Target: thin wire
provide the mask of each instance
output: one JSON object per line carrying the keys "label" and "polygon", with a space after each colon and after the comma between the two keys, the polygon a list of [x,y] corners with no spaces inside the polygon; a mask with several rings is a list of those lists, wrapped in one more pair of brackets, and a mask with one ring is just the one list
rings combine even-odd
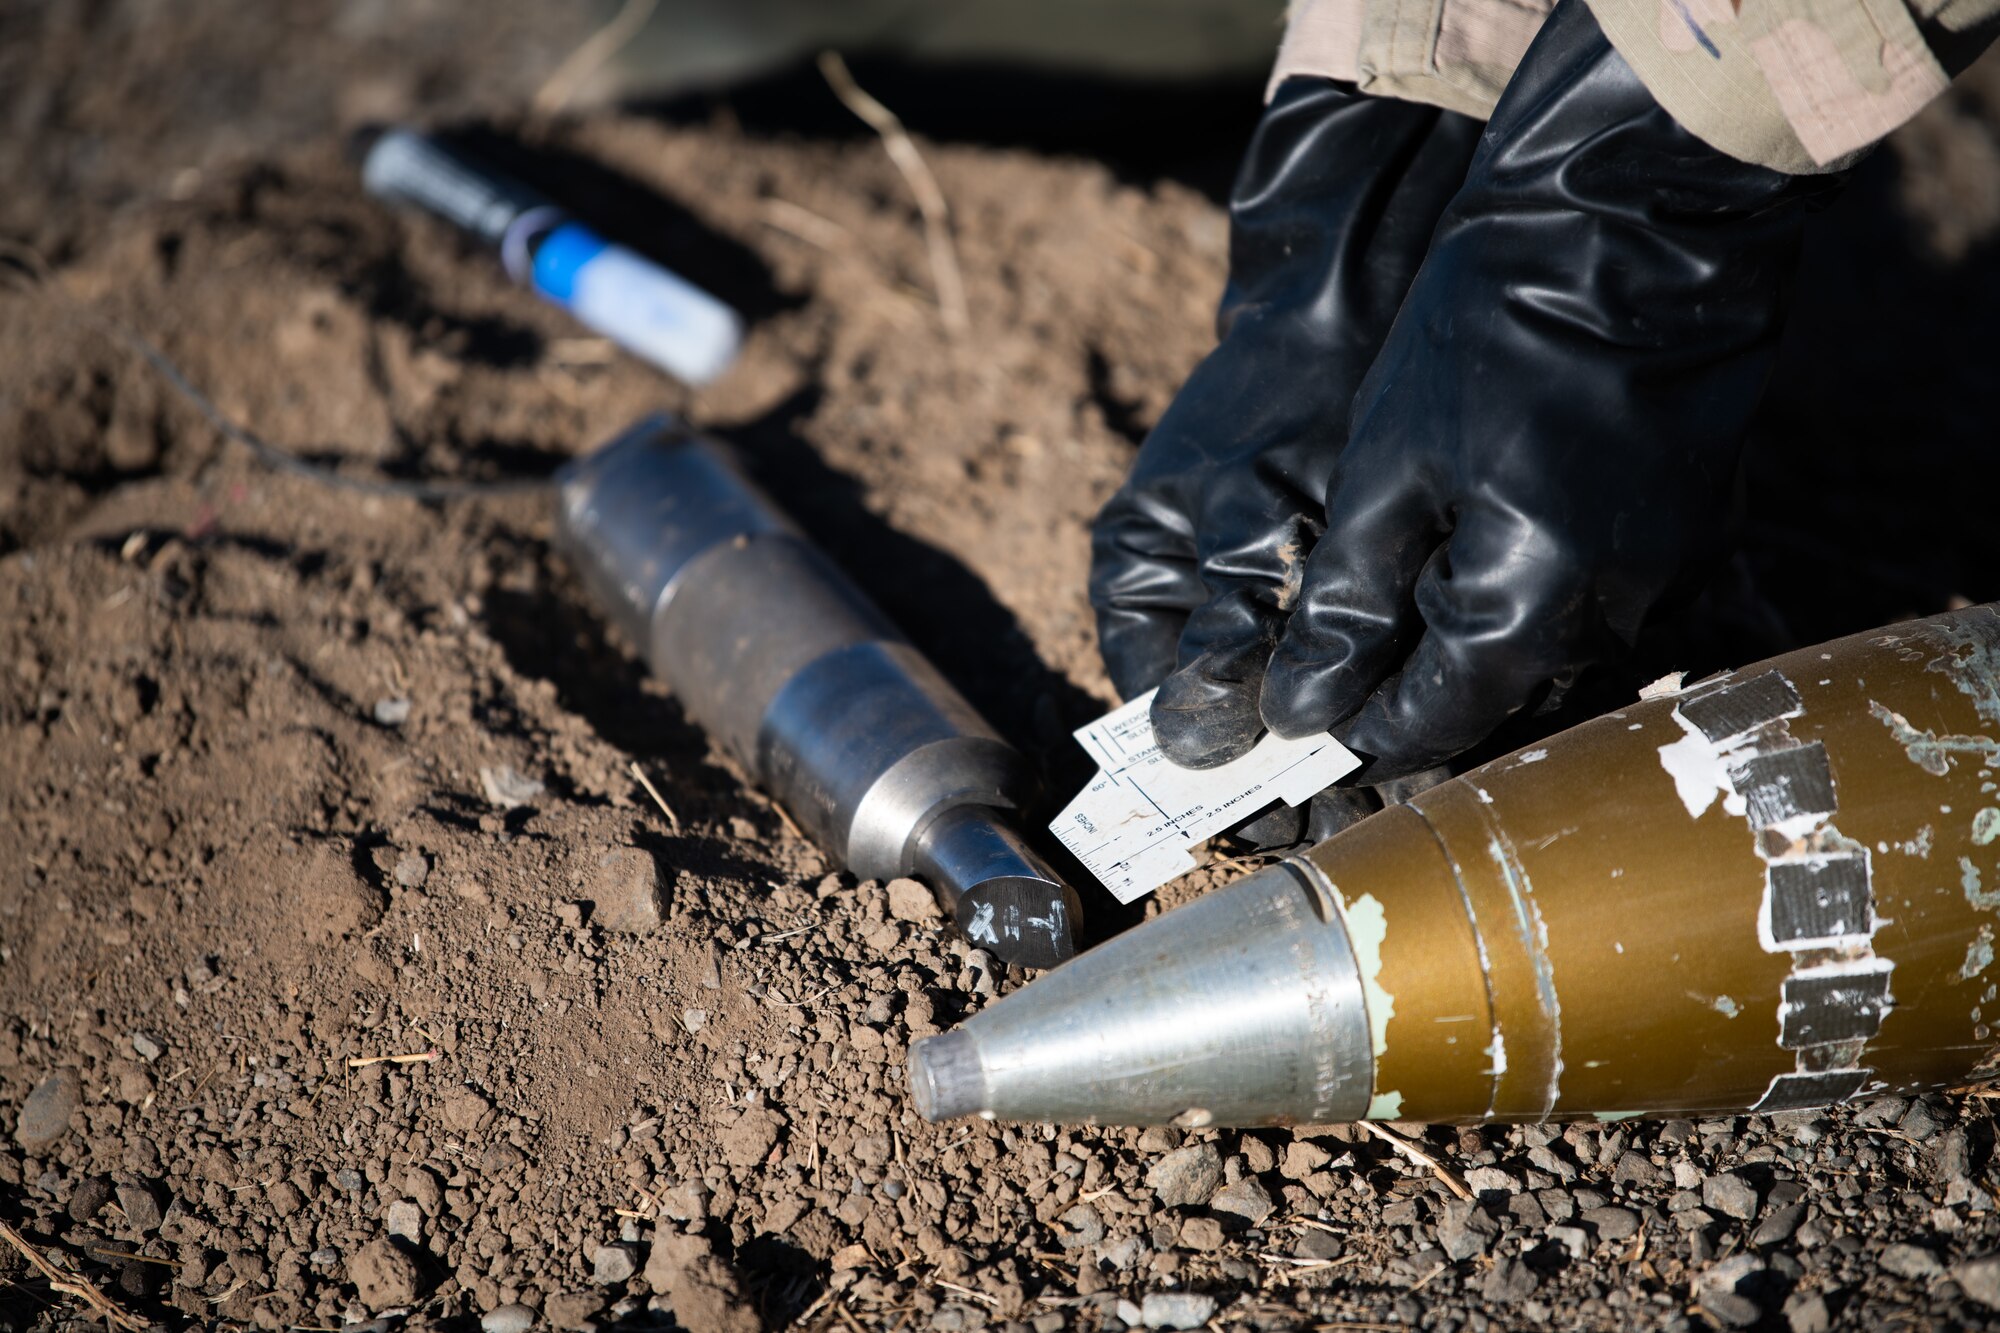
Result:
{"label": "thin wire", "polygon": [[246,448],[269,469],[333,488],[373,496],[438,502],[542,491],[554,484],[550,476],[479,481],[428,481],[354,476],[300,458],[276,446],[226,415],[175,363],[147,339],[69,298],[53,284],[47,263],[28,248],[0,240],[0,258],[13,260],[29,281],[8,283],[15,291],[51,294],[61,312],[105,335],[142,359],[223,437]]}

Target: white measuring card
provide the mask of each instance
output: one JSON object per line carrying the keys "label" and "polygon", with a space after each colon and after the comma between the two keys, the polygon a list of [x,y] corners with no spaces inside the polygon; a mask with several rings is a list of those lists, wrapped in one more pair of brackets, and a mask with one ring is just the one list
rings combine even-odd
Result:
{"label": "white measuring card", "polygon": [[1207,840],[1279,800],[1295,807],[1359,766],[1360,760],[1328,733],[1288,741],[1267,733],[1247,755],[1217,767],[1197,770],[1176,766],[1159,751],[1149,719],[1151,691],[1073,733],[1100,767],[1098,774],[1049,826],[1056,836],[1121,902],[1130,903],[1199,865],[1194,853]]}

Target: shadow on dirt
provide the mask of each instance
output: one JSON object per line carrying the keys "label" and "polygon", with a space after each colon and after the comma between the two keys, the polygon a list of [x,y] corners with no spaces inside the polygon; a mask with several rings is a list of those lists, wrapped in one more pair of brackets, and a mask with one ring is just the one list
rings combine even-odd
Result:
{"label": "shadow on dirt", "polygon": [[[1182,80],[1123,79],[1040,70],[996,63],[938,63],[879,56],[851,60],[857,82],[892,109],[910,130],[929,139],[1100,160],[1122,181],[1146,187],[1163,180],[1179,182],[1218,201],[1225,197],[1241,154],[1263,106],[1262,78],[1220,76]],[[837,101],[814,63],[792,65],[722,92],[638,101],[629,108],[677,124],[703,124],[721,113],[756,133],[838,141],[873,137],[873,132]]]}

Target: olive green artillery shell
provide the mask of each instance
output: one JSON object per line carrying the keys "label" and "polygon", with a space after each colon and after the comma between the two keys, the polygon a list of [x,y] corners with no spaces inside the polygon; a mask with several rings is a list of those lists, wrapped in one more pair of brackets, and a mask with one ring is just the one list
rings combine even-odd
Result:
{"label": "olive green artillery shell", "polygon": [[1636,704],[1439,786],[1307,852],[1342,904],[1362,973],[1376,1057],[1371,1117],[1427,1121],[1527,1120],[1791,1108],[1955,1085],[1986,1074],[2000,1024],[2000,611],[1978,607],[1806,649]]}

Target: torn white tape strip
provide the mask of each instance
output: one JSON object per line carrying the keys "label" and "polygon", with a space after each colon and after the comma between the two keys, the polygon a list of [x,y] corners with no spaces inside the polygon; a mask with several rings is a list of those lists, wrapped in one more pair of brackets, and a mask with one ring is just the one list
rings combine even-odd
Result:
{"label": "torn white tape strip", "polygon": [[1267,733],[1248,754],[1219,767],[1197,770],[1175,766],[1159,751],[1149,720],[1152,691],[1073,733],[1100,767],[1098,774],[1049,826],[1056,836],[1121,902],[1130,903],[1199,865],[1193,852],[1208,839],[1280,800],[1295,807],[1359,766],[1359,759],[1327,733],[1289,741]]}

